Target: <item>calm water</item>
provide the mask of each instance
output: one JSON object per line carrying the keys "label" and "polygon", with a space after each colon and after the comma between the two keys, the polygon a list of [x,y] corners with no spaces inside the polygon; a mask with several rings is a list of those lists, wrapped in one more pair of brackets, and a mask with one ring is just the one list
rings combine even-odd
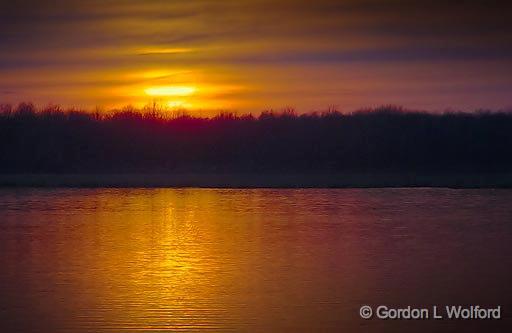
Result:
{"label": "calm water", "polygon": [[[183,331],[285,332],[452,331],[491,331],[510,327],[512,299],[512,190],[450,190],[444,189],[290,190],[140,189],[0,189],[0,332],[134,332]],[[501,305],[503,319],[499,321],[389,321],[360,319],[358,312],[362,304],[400,306],[413,305],[417,306],[463,304]]]}

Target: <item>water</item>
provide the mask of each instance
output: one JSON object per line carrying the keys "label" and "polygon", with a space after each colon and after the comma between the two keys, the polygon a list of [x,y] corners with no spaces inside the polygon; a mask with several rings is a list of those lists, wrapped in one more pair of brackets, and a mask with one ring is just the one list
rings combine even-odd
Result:
{"label": "water", "polygon": [[[346,332],[449,331],[455,328],[461,331],[490,331],[510,327],[512,265],[512,190],[388,189],[222,190],[210,189],[0,189],[0,332],[151,332],[168,331],[259,332]],[[462,304],[501,305],[503,319],[499,321],[400,321],[364,320],[359,317],[359,306],[364,305],[420,306]]]}

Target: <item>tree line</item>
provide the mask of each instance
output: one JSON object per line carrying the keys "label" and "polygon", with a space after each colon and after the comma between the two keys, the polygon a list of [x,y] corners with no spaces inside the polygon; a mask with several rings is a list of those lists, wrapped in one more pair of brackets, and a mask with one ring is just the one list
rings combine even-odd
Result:
{"label": "tree line", "polygon": [[354,172],[507,172],[512,170],[512,113],[483,111],[470,113],[450,112],[439,114],[412,111],[392,106],[361,110],[347,114],[333,110],[297,115],[293,110],[263,112],[257,116],[223,113],[211,118],[193,116],[183,113],[168,115],[154,108],[139,110],[128,108],[114,112],[92,112],[64,110],[57,106],[51,106],[40,109],[29,103],[22,103],[16,106],[2,105],[0,109],[0,173],[86,173],[111,172]]}

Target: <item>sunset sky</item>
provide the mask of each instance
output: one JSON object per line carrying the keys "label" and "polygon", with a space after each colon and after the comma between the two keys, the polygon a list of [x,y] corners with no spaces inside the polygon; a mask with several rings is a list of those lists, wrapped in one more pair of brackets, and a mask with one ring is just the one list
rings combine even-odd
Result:
{"label": "sunset sky", "polygon": [[202,111],[225,109],[245,112],[294,107],[302,112],[325,109],[331,105],[346,110],[389,104],[434,111],[450,108],[469,111],[480,108],[512,108],[512,11],[500,2],[486,1],[381,1],[368,0],[312,1],[219,1],[109,0],[25,1],[0,2],[0,103],[31,101],[39,105],[50,103],[85,108],[111,108],[129,104],[142,106],[155,100],[171,108],[185,108]]}

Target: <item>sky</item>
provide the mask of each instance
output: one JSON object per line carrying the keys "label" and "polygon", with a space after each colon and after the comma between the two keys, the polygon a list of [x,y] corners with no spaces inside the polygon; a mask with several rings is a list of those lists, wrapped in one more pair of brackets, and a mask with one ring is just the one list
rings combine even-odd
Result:
{"label": "sky", "polygon": [[55,104],[85,108],[117,108],[127,105],[140,107],[154,101],[171,109],[185,108],[199,112],[222,110],[249,112],[292,107],[302,113],[335,107],[341,111],[392,104],[427,111],[493,109],[512,109],[512,9],[503,1],[462,1],[320,0],[310,1],[272,0],[225,1],[205,0],[194,1],[136,0],[19,0],[0,2],[0,103],[32,102],[38,105]]}

